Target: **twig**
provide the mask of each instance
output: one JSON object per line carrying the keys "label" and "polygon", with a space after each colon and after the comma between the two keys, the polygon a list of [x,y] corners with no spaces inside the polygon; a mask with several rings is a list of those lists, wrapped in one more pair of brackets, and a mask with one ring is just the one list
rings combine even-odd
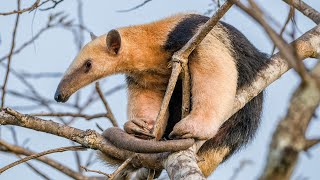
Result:
{"label": "twig", "polygon": [[250,5],[251,5],[251,8],[248,8],[238,1],[239,2],[235,2],[235,0],[233,0],[237,6],[247,13],[248,14],[254,19],[263,27],[265,31],[269,36],[270,38],[278,48],[279,49],[281,54],[297,72],[303,81],[307,81],[307,79],[311,77],[310,76],[306,70],[302,62],[298,60],[298,57],[297,57],[293,47],[286,43],[268,24],[263,17],[262,11],[261,10],[252,0],[248,0]]}
{"label": "twig", "polygon": [[253,161],[251,160],[241,160],[239,165],[234,171],[231,177],[230,176],[230,180],[236,180],[237,177],[242,170],[248,165],[254,164],[253,163]]}
{"label": "twig", "polygon": [[89,155],[85,164],[85,167],[87,167],[93,164],[94,162],[95,164],[95,159],[94,158],[96,154],[95,155],[95,151],[91,151]]}
{"label": "twig", "polygon": [[119,127],[117,122],[112,112],[110,107],[103,94],[100,88],[99,82],[96,82],[95,85],[96,90],[100,98],[104,105],[107,112],[106,116],[108,117],[114,127]]}
{"label": "twig", "polygon": [[[88,28],[80,24],[74,24],[69,21],[65,22],[63,21],[66,20],[62,17],[55,22],[52,22],[57,18],[62,15],[61,13],[57,13],[49,16],[48,20],[47,25],[43,27],[29,40],[23,43],[22,44],[21,46],[14,50],[12,54],[14,55],[19,53],[20,52],[26,47],[32,43],[37,39],[45,32],[53,28],[60,27],[70,30],[69,28],[74,28],[74,27],[87,31],[87,32],[90,31]],[[9,54],[0,58],[0,63],[9,57]]]}
{"label": "twig", "polygon": [[109,175],[108,174],[98,170],[91,170],[83,166],[79,166],[87,172],[92,172],[104,175],[105,176],[109,177]]}
{"label": "twig", "polygon": [[62,76],[62,73],[54,72],[47,72],[33,73],[21,72],[21,75],[25,77],[24,78],[40,79],[41,78],[58,78]]}
{"label": "twig", "polygon": [[[82,173],[83,169],[81,167],[82,162],[80,156],[80,155],[78,151],[74,151],[72,152],[74,155],[76,163],[76,167],[78,168],[78,172],[81,173]],[[71,145],[74,146],[77,144],[73,141],[70,141]]]}
{"label": "twig", "polygon": [[0,169],[0,174],[9,169],[15,166],[30,160],[33,159],[49,154],[60,152],[68,151],[72,151],[85,150],[86,148],[82,146],[67,146],[69,147],[65,147],[53,149],[36,154],[28,156],[22,159],[8,165]]}
{"label": "twig", "polygon": [[29,114],[32,116],[41,116],[58,117],[67,117],[65,116],[74,117],[79,117],[83,118],[87,120],[90,120],[103,117],[107,117],[105,113],[96,114],[94,115],[90,115],[74,113],[37,113],[35,114]]}
{"label": "twig", "polygon": [[[36,160],[40,161],[54,168],[68,176],[75,179],[86,179],[86,177],[79,173],[73,170],[54,160],[47,157],[42,157],[44,156],[36,158]],[[35,152],[31,151],[20,146],[13,145],[6,142],[2,140],[0,140],[0,150],[5,152],[12,153],[19,155],[31,156],[32,155],[36,154]],[[3,147],[5,148],[1,148],[1,146]]]}
{"label": "twig", "polygon": [[[293,17],[295,12],[293,7],[290,7],[290,9],[286,20],[282,28],[281,28],[279,36],[282,37],[284,32],[285,32],[285,30],[290,21]],[[271,54],[274,54],[276,47],[276,45],[273,45],[273,50],[272,48]]]}
{"label": "twig", "polygon": [[59,4],[64,1],[62,0],[57,0],[59,1],[54,0],[50,0],[50,2],[53,2],[53,5],[49,7],[41,9],[40,10],[40,11],[44,11],[48,10],[53,9]]}
{"label": "twig", "polygon": [[[7,69],[5,76],[4,83],[2,87],[2,96],[0,109],[2,109],[4,107],[6,91],[6,88],[9,76],[11,64],[11,61],[15,45],[16,34],[18,27],[20,15],[19,12],[16,17],[13,33],[12,35],[12,39],[10,52],[8,56]],[[18,12],[20,9],[20,0],[17,0]]]}
{"label": "twig", "polygon": [[132,159],[136,157],[136,155],[134,155],[130,157],[124,161],[121,165],[121,166],[118,167],[112,174],[108,175],[109,179],[107,180],[113,180],[119,172],[120,172],[127,167],[132,160]]}
{"label": "twig", "polygon": [[123,10],[119,10],[116,12],[127,12],[135,10],[147,4],[147,3],[153,1],[151,0],[143,0],[145,1],[140,4],[129,9]]}
{"label": "twig", "polygon": [[283,0],[283,1],[292,6],[298,10],[313,21],[317,24],[320,24],[320,13],[318,12],[313,8],[307,4],[302,1],[303,0]]}
{"label": "twig", "polygon": [[39,6],[40,0],[36,0],[34,4],[31,6],[27,8],[20,10],[20,7],[17,8],[19,9],[10,12],[0,13],[0,15],[4,16],[14,14],[18,14],[18,15],[28,11],[31,11],[35,9]]}
{"label": "twig", "polygon": [[304,143],[304,147],[303,150],[306,151],[307,151],[311,148],[320,143],[320,138],[316,138],[318,139],[305,139]]}
{"label": "twig", "polygon": [[[26,165],[31,169],[37,174],[41,176],[42,178],[47,180],[51,180],[51,178],[50,178],[45,174],[38,169],[34,167],[31,163],[27,162],[26,161]],[[21,156],[17,155],[16,156],[21,159]]]}
{"label": "twig", "polygon": [[[36,103],[37,102],[41,105],[43,105],[43,103],[51,104],[55,104],[56,103],[52,100],[46,99],[42,99],[35,97],[27,95],[25,94],[27,93],[18,92],[13,90],[7,89],[6,93],[13,96],[21,98],[28,100],[29,100]],[[72,108],[76,108],[71,104],[67,103],[63,103],[63,104],[60,105],[62,106]],[[38,106],[39,105],[35,106],[38,107]]]}

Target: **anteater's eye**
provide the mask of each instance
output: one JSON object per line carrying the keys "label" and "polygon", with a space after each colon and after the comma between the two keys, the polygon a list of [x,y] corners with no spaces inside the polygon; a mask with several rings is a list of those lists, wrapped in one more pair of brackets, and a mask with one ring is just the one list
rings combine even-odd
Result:
{"label": "anteater's eye", "polygon": [[92,61],[91,60],[87,60],[84,65],[85,69],[85,73],[89,72],[89,71],[92,67]]}

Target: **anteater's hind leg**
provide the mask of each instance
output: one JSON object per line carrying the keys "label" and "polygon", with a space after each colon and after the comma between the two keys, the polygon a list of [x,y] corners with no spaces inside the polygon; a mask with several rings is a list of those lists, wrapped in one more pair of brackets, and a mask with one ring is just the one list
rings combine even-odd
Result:
{"label": "anteater's hind leg", "polygon": [[189,138],[202,139],[204,140],[212,138],[218,131],[224,119],[230,112],[233,106],[237,85],[237,70],[235,62],[229,51],[224,44],[211,34],[210,33],[190,56],[189,64],[191,76],[192,109],[189,115],[175,125],[171,134],[171,137],[176,138]]}

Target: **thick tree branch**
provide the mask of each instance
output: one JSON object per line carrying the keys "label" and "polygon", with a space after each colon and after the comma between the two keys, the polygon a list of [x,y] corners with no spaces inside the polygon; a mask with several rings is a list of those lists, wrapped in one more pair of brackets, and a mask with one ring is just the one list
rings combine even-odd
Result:
{"label": "thick tree branch", "polygon": [[[305,139],[306,130],[313,116],[315,110],[318,106],[320,101],[320,83],[318,78],[310,78],[306,83],[301,83],[297,90],[293,94],[291,99],[289,108],[286,116],[279,124],[273,136],[268,157],[267,159],[267,163],[260,178],[260,179],[289,180],[292,174],[294,168],[297,162],[299,153],[309,148],[319,142],[319,140],[310,141]],[[320,64],[319,62],[313,70],[312,73],[319,76],[320,74]]]}

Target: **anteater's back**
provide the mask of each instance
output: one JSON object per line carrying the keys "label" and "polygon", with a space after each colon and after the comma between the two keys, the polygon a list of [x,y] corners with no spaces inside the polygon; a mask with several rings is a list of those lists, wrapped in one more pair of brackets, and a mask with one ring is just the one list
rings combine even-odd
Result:
{"label": "anteater's back", "polygon": [[[249,142],[254,136],[259,124],[262,109],[263,93],[261,93],[256,97],[254,98],[222,125],[215,137],[207,141],[201,148],[198,154],[204,160],[199,162],[199,165],[204,174],[208,177],[218,164],[227,158],[241,147]],[[250,84],[257,74],[266,64],[267,56],[256,49],[242,33],[232,26],[223,22],[219,22],[214,28],[212,32],[216,36],[221,36],[221,33],[215,34],[215,32],[219,32],[222,30],[227,37],[218,37],[223,43],[227,38],[231,45],[226,47],[231,51],[237,66],[238,76],[237,89]],[[168,39],[164,46],[165,50],[173,53],[178,50],[187,43],[197,30],[199,26],[203,25],[209,18],[201,15],[187,15],[183,20],[178,23],[168,35]],[[181,119],[180,115],[181,113],[181,82],[179,81],[176,88],[170,103],[169,112],[170,110],[169,124],[166,130],[166,136],[171,132],[173,127],[177,120]]]}

